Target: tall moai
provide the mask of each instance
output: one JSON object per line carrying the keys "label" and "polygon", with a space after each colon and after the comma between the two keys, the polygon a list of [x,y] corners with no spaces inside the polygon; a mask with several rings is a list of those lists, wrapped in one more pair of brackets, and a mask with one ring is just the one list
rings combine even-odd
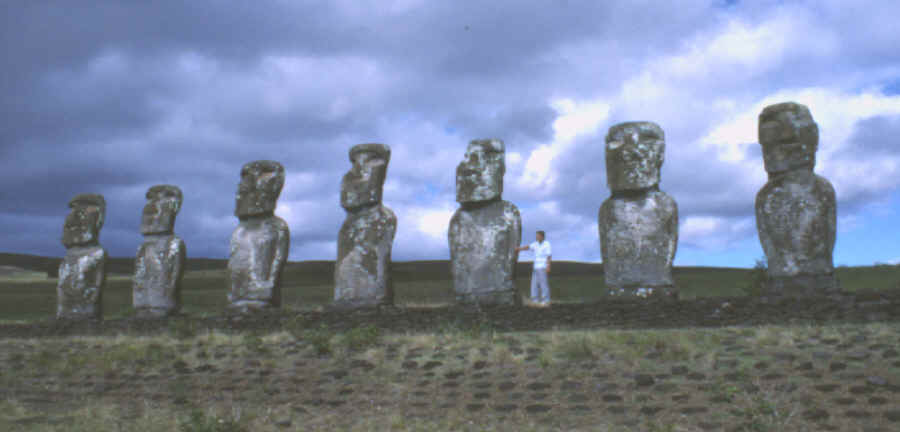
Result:
{"label": "tall moai", "polygon": [[229,291],[228,298],[231,308],[243,312],[280,306],[281,300],[280,277],[289,252],[290,235],[287,223],[282,219],[274,215],[277,200],[285,180],[285,170],[279,162],[263,160],[250,162],[242,166],[241,179],[237,189],[235,214],[240,221],[231,238],[230,257],[228,263],[229,276],[227,280]]}
{"label": "tall moai", "polygon": [[451,270],[457,301],[463,304],[498,304],[517,305],[522,302],[515,286],[515,269],[518,255],[517,248],[521,240],[521,217],[515,204],[502,200],[503,178],[505,171],[505,150],[503,141],[496,139],[484,139],[470,141],[462,163],[458,165],[456,173],[456,199],[460,206],[451,219],[448,232],[451,260]]}
{"label": "tall moai", "polygon": [[676,202],[667,194],[659,190],[660,171],[664,161],[665,145],[664,131],[656,124],[651,122],[628,122],[615,125],[610,128],[606,137],[606,159],[607,181],[612,194],[599,208],[598,225],[605,278],[608,294],[614,296],[627,296],[677,298],[678,293],[672,277],[672,265],[677,250],[678,232],[678,211]]}
{"label": "tall moai", "polygon": [[78,194],[69,203],[70,211],[65,220],[62,237],[62,242],[68,251],[60,264],[57,291],[57,319],[102,319],[102,296],[105,284],[106,272],[105,266],[107,255],[105,250],[99,243],[99,234],[104,222],[106,204],[102,194]]}
{"label": "tall moai", "polygon": [[186,256],[186,248],[183,240],[174,233],[175,219],[182,205],[183,197],[181,189],[172,185],[156,185],[149,188],[146,194],[147,202],[142,212],[140,229],[144,239],[137,252],[133,282],[133,306],[138,317],[162,317],[177,313],[181,306],[181,284]]}
{"label": "tall moai", "polygon": [[352,168],[344,175],[341,186],[341,205],[348,214],[338,234],[338,251],[334,274],[335,282],[334,302],[337,307],[353,307],[387,305],[393,304],[393,291],[391,279],[391,250],[397,226],[397,219],[393,211],[382,204],[382,194],[391,152],[388,145],[370,143],[353,146],[348,153]]}
{"label": "tall moai", "polygon": [[768,269],[768,296],[803,296],[835,293],[839,288],[834,273],[832,254],[836,237],[836,204],[835,191],[829,181],[813,172],[819,136],[818,127],[806,106],[792,102],[769,105],[759,115],[758,136],[762,149],[765,169],[768,174],[768,181],[757,194],[755,204],[756,219],[759,238],[767,259]]}

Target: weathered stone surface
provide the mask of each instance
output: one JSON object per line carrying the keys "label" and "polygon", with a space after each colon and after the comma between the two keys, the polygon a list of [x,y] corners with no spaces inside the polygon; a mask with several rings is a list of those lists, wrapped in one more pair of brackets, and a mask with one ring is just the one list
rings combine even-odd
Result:
{"label": "weathered stone surface", "polygon": [[382,144],[359,144],[350,149],[350,160],[354,166],[344,175],[341,187],[341,205],[348,213],[338,235],[338,253],[335,269],[335,305],[343,307],[355,307],[393,304],[393,293],[390,270],[392,245],[397,226],[397,219],[392,210],[382,205],[382,191],[390,158],[390,147]]}
{"label": "weathered stone surface", "polygon": [[660,191],[651,191],[639,196],[620,196],[614,195],[603,203],[599,212],[599,230],[606,285],[611,295],[635,295],[646,296],[661,290],[663,294],[671,294],[675,293],[671,270],[677,246],[678,230],[677,205],[671,197]]}
{"label": "weathered stone surface", "polygon": [[606,137],[606,162],[608,186],[612,192],[635,190],[641,191],[658,185],[660,180],[660,169],[664,162],[665,144],[664,132],[657,124],[650,122],[626,122],[615,125],[610,128]]}
{"label": "weathered stone surface", "polygon": [[288,256],[290,237],[287,223],[282,219],[274,215],[277,199],[285,181],[285,170],[280,163],[273,161],[255,161],[244,165],[241,172],[241,180],[238,186],[235,215],[241,220],[231,239],[231,252],[228,264],[228,297],[231,307],[240,311],[280,306],[281,298],[280,276]]}
{"label": "weathered stone surface", "polygon": [[142,211],[141,231],[145,239],[138,250],[135,263],[135,273],[133,279],[133,306],[138,317],[159,317],[177,313],[181,305],[181,283],[186,255],[186,249],[183,240],[174,233],[174,223],[184,197],[179,187],[170,185],[155,185],[146,192],[147,203]]}
{"label": "weathered stone surface", "polygon": [[68,250],[60,265],[57,292],[57,318],[68,319],[102,319],[102,297],[106,276],[105,265],[107,253],[99,244],[99,234],[104,222],[106,205],[103,196],[98,194],[78,194],[69,202],[70,212],[67,216],[63,227],[62,243]]}
{"label": "weathered stone surface", "polygon": [[470,142],[464,159],[457,168],[457,200],[461,205],[451,219],[448,234],[451,257],[451,271],[458,302],[482,304],[519,304],[521,300],[515,288],[515,266],[517,259],[517,248],[521,240],[521,219],[518,209],[512,203],[501,200],[503,176],[505,172],[504,145],[501,140],[475,140]]}
{"label": "weathered stone surface", "polygon": [[769,290],[771,295],[806,295],[828,293],[839,290],[834,275],[832,254],[836,237],[836,202],[834,189],[828,180],[814,173],[815,155],[818,145],[818,128],[806,106],[790,102],[767,106],[759,116],[759,140],[762,147],[765,167],[770,179],[757,194],[755,206],[758,234],[768,262]]}
{"label": "weathered stone surface", "polygon": [[604,266],[605,282],[610,295],[640,296],[644,297],[652,295],[678,296],[671,273],[672,265],[677,248],[678,232],[678,212],[676,202],[658,188],[665,147],[664,134],[660,126],[650,122],[626,122],[611,127],[606,138],[606,157],[608,184],[613,194],[601,205],[598,215],[598,229]]}
{"label": "weathered stone surface", "polygon": [[458,165],[456,175],[456,199],[460,204],[482,202],[500,199],[503,191],[503,177],[505,173],[505,147],[503,141],[495,139],[484,139],[470,141],[462,163]]}

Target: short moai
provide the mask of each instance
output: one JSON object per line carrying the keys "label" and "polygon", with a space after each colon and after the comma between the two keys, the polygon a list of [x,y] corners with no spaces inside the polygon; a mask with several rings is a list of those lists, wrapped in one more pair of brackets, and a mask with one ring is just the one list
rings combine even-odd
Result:
{"label": "short moai", "polygon": [[140,229],[144,239],[137,252],[133,282],[133,306],[137,316],[142,318],[163,317],[177,313],[181,306],[181,284],[186,256],[185,242],[174,233],[175,220],[183,200],[182,191],[177,186],[167,185],[157,185],[149,188],[146,194],[147,202],[142,212]]}
{"label": "short moai", "polygon": [[274,215],[277,200],[285,181],[285,170],[279,162],[262,160],[248,163],[243,166],[241,172],[241,179],[237,189],[235,214],[240,221],[231,238],[230,255],[228,263],[228,298],[231,308],[239,312],[247,312],[281,306],[281,291],[280,280],[282,271],[288,257],[290,238],[288,225],[284,220]]}
{"label": "short moai", "polygon": [[391,279],[391,256],[392,246],[397,227],[397,219],[393,211],[382,204],[382,194],[391,152],[388,145],[370,143],[353,146],[348,153],[352,168],[343,176],[340,199],[347,216],[338,234],[338,251],[334,275],[335,283],[334,302],[336,306],[350,308],[393,304],[393,291]]}
{"label": "short moai", "polygon": [[610,296],[627,296],[669,298],[677,298],[678,292],[672,277],[672,265],[677,250],[678,234],[678,211],[676,202],[667,194],[659,190],[660,171],[664,161],[665,145],[664,131],[656,124],[651,122],[628,122],[615,125],[610,128],[606,137],[606,165],[608,185],[612,194],[599,208],[598,225],[606,287]]}
{"label": "short moai", "polygon": [[107,252],[99,243],[99,234],[104,222],[106,202],[101,194],[78,194],[69,203],[70,211],[65,220],[62,237],[62,242],[68,251],[60,264],[57,291],[57,319],[102,319],[102,297],[105,284]]}
{"label": "short moai", "polygon": [[495,139],[485,139],[470,141],[462,163],[458,165],[456,173],[456,199],[460,206],[451,219],[448,232],[453,283],[458,303],[484,305],[520,305],[521,300],[515,286],[517,251],[521,238],[521,217],[515,204],[502,200],[503,178],[505,171],[505,150],[503,141]]}
{"label": "short moai", "polygon": [[836,237],[836,200],[834,188],[829,181],[813,172],[819,136],[818,127],[806,106],[792,102],[769,105],[759,114],[758,135],[769,180],[757,194],[755,204],[756,219],[759,238],[767,259],[768,275],[767,297],[826,295],[838,292],[839,288],[834,272],[832,255]]}

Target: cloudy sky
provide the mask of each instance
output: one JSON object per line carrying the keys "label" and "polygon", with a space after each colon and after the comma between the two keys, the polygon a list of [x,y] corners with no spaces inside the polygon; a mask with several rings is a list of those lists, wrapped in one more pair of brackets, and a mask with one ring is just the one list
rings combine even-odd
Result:
{"label": "cloudy sky", "polygon": [[291,260],[334,259],[343,210],[339,206],[339,180],[350,166],[346,153],[354,143],[381,142],[393,148],[384,201],[399,217],[394,260],[447,259],[446,225],[455,208],[455,169],[470,139],[496,137],[506,142],[505,198],[520,207],[527,242],[537,228],[546,230],[557,260],[600,261],[596,211],[607,196],[603,138],[609,127],[623,121],[650,120],[665,129],[667,149],[660,187],[679,203],[680,239],[676,265],[751,266],[761,255],[753,213],[754,196],[766,180],[755,126],[762,107],[787,100],[808,105],[821,131],[817,173],[832,181],[838,197],[838,235],[834,263],[853,265],[900,260],[900,60],[899,3],[888,0],[848,7],[845,1],[423,1],[419,0],[87,2],[10,0],[0,18],[0,95],[0,251],[62,256],[61,229],[70,197],[81,192],[103,193],[109,205],[101,242],[113,256],[133,256],[142,238],[137,231],[146,188],[163,183],[180,185],[186,198],[175,231],[185,239],[190,257],[227,257],[230,232],[235,228],[234,195],[242,163],[269,158],[283,162],[288,174],[277,211],[291,226]]}

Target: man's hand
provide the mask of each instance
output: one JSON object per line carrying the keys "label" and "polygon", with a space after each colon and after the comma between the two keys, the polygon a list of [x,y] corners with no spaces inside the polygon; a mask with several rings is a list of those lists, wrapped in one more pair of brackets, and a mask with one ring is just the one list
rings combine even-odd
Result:
{"label": "man's hand", "polygon": [[551,269],[550,265],[548,264],[545,269],[547,274],[549,274]]}

